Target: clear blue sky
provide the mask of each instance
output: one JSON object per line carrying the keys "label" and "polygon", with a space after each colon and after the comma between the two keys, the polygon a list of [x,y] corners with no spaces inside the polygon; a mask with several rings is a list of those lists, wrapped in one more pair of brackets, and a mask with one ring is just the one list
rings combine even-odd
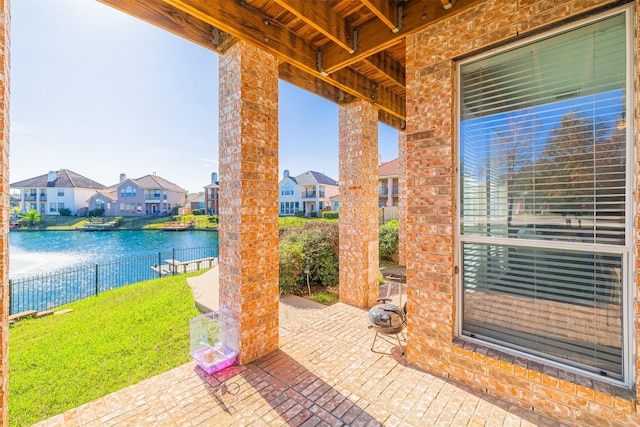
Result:
{"label": "clear blue sky", "polygon": [[[72,170],[106,185],[117,183],[120,172],[135,178],[154,172],[192,192],[200,191],[210,180],[211,172],[218,172],[218,55],[210,51],[93,0],[18,0],[12,2],[10,181],[14,182],[63,168]],[[309,170],[319,171],[338,180],[338,109],[337,105],[281,81],[279,98],[280,174],[288,168],[293,176]],[[385,162],[397,157],[397,131],[380,123],[379,153]]]}

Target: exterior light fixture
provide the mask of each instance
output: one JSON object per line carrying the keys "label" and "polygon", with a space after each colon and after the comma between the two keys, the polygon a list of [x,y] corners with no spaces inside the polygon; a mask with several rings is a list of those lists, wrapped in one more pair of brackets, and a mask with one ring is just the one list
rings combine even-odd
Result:
{"label": "exterior light fixture", "polygon": [[445,9],[449,9],[454,5],[456,0],[441,0],[442,6]]}

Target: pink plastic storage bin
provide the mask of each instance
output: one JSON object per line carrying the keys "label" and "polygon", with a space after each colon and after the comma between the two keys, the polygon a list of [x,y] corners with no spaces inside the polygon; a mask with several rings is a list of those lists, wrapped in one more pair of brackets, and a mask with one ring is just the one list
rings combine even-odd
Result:
{"label": "pink plastic storage bin", "polygon": [[190,353],[193,360],[208,374],[212,374],[221,370],[233,364],[237,358],[238,352],[222,344],[219,339],[219,335],[218,312],[210,312],[194,318],[190,319],[190,336],[191,340]]}
{"label": "pink plastic storage bin", "polygon": [[[203,370],[209,374],[212,374],[232,365],[236,360],[238,353],[221,344],[215,347],[218,348],[211,347],[207,347],[191,353],[192,358]],[[213,358],[209,358],[212,353]]]}

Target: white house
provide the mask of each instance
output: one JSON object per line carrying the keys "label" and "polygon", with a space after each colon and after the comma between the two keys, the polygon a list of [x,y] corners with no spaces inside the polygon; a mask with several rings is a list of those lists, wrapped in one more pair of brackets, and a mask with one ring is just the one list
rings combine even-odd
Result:
{"label": "white house", "polygon": [[330,206],[330,198],[338,194],[339,190],[338,183],[333,179],[321,173],[313,171],[308,171],[295,177],[290,176],[289,170],[283,171],[283,177],[279,184],[279,212],[281,216],[293,215],[298,211],[302,211],[305,216],[312,216],[320,211],[326,206]]}
{"label": "white house", "polygon": [[75,215],[77,211],[87,207],[86,200],[98,190],[103,190],[105,186],[81,175],[66,169],[51,171],[47,174],[31,178],[10,184],[10,189],[19,191],[20,200],[19,204],[21,212],[26,212],[34,210],[43,215],[59,215],[60,209],[70,209],[71,215]]}

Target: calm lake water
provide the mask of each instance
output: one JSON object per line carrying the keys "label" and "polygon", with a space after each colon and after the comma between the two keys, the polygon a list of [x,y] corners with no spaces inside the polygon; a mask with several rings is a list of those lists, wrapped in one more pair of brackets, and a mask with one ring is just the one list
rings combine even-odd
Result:
{"label": "calm lake water", "polygon": [[48,274],[62,270],[133,258],[170,251],[174,248],[188,248],[218,245],[218,233],[210,231],[184,231],[176,232],[135,230],[131,231],[87,232],[73,231],[10,232],[9,238],[10,246],[10,279],[43,274]]}

